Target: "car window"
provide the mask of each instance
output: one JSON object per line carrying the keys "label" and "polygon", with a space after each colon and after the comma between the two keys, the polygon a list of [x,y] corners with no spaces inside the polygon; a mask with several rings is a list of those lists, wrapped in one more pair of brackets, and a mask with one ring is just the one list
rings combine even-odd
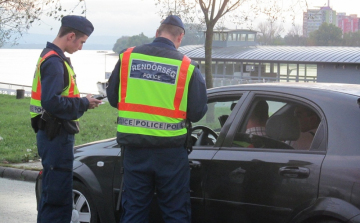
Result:
{"label": "car window", "polygon": [[203,125],[207,126],[212,129],[216,132],[219,133],[221,129],[237,102],[237,99],[236,101],[232,100],[228,101],[217,101],[209,103],[208,104],[208,110],[205,116],[199,121],[193,124],[194,125]]}
{"label": "car window", "polygon": [[[213,99],[208,102],[208,110],[204,117],[199,121],[192,124],[193,128],[200,126],[203,126],[212,130],[217,135],[219,135],[222,128],[227,120],[233,109],[236,105],[240,97],[239,96],[228,97]],[[212,134],[207,135],[209,139],[207,144],[202,143],[199,145],[215,145],[217,137]],[[203,129],[199,129],[192,132],[192,135],[197,138],[198,138],[203,131]]]}
{"label": "car window", "polygon": [[233,140],[232,144],[234,147],[257,148],[290,149],[301,150],[309,150],[316,133],[321,120],[318,114],[309,106],[295,101],[277,100],[258,97],[254,100],[246,111],[245,118],[243,123],[238,123],[239,125]]}
{"label": "car window", "polygon": [[267,103],[269,107],[268,113],[269,115],[269,117],[276,113],[278,111],[287,104],[285,102],[281,102],[277,101],[266,100]]}

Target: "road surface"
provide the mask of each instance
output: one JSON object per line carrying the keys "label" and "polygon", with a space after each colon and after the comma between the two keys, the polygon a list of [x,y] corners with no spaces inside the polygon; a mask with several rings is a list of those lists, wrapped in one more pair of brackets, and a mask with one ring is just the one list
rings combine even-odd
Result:
{"label": "road surface", "polygon": [[36,200],[35,189],[35,182],[30,182],[15,180],[4,178],[0,178],[0,183],[1,187],[0,194],[0,222],[7,223],[35,223],[37,218]]}

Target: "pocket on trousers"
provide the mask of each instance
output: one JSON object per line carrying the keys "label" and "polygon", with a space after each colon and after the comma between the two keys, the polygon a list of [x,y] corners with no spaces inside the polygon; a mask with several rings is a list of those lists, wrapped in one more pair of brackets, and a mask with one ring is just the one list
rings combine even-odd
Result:
{"label": "pocket on trousers", "polygon": [[67,170],[51,169],[49,172],[47,182],[46,195],[45,202],[49,204],[56,205],[66,205],[72,203],[72,172],[71,170]]}

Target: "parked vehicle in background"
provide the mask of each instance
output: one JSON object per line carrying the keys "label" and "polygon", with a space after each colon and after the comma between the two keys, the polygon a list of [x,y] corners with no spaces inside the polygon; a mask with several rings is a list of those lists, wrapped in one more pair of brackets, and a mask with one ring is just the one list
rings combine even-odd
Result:
{"label": "parked vehicle in background", "polygon": [[[193,150],[189,157],[189,165],[191,169],[191,180],[192,222],[281,223],[355,223],[360,221],[360,85],[339,84],[274,83],[270,84],[249,84],[208,89],[208,113],[200,122],[194,123],[192,132]],[[116,208],[120,185],[121,149],[114,138],[76,147],[75,151],[74,172],[74,206],[81,222],[104,223],[118,222],[120,213]],[[313,134],[309,146],[306,150],[297,150],[290,145],[302,135],[299,123],[299,114],[295,111],[300,106],[305,107],[319,118],[319,123]],[[266,135],[247,134],[246,130],[249,119],[259,101],[265,101],[268,105],[268,119],[265,127]],[[154,210],[150,218],[152,222],[161,222],[158,208],[154,201]],[[41,187],[41,174],[37,181],[36,191],[39,192]],[[301,114],[305,120],[311,116]]]}

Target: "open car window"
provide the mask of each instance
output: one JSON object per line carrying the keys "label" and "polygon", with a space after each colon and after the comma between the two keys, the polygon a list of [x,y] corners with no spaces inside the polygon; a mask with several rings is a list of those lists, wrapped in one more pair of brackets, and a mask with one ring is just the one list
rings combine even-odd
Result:
{"label": "open car window", "polygon": [[310,106],[300,103],[292,101],[268,99],[257,97],[251,104],[246,112],[244,122],[239,124],[238,129],[234,137],[232,144],[234,147],[255,148],[287,149],[304,150],[310,150],[311,146],[320,123],[320,117]]}
{"label": "open car window", "polygon": [[197,122],[192,124],[193,130],[195,127],[195,131],[192,132],[193,140],[195,143],[197,140],[204,131],[205,127],[207,129],[212,133],[207,136],[208,139],[202,142],[196,142],[198,143],[193,145],[202,146],[215,145],[218,136],[221,130],[240,98],[240,96],[233,96],[231,97],[225,97],[213,99],[208,102],[208,110],[205,116],[201,120]]}

